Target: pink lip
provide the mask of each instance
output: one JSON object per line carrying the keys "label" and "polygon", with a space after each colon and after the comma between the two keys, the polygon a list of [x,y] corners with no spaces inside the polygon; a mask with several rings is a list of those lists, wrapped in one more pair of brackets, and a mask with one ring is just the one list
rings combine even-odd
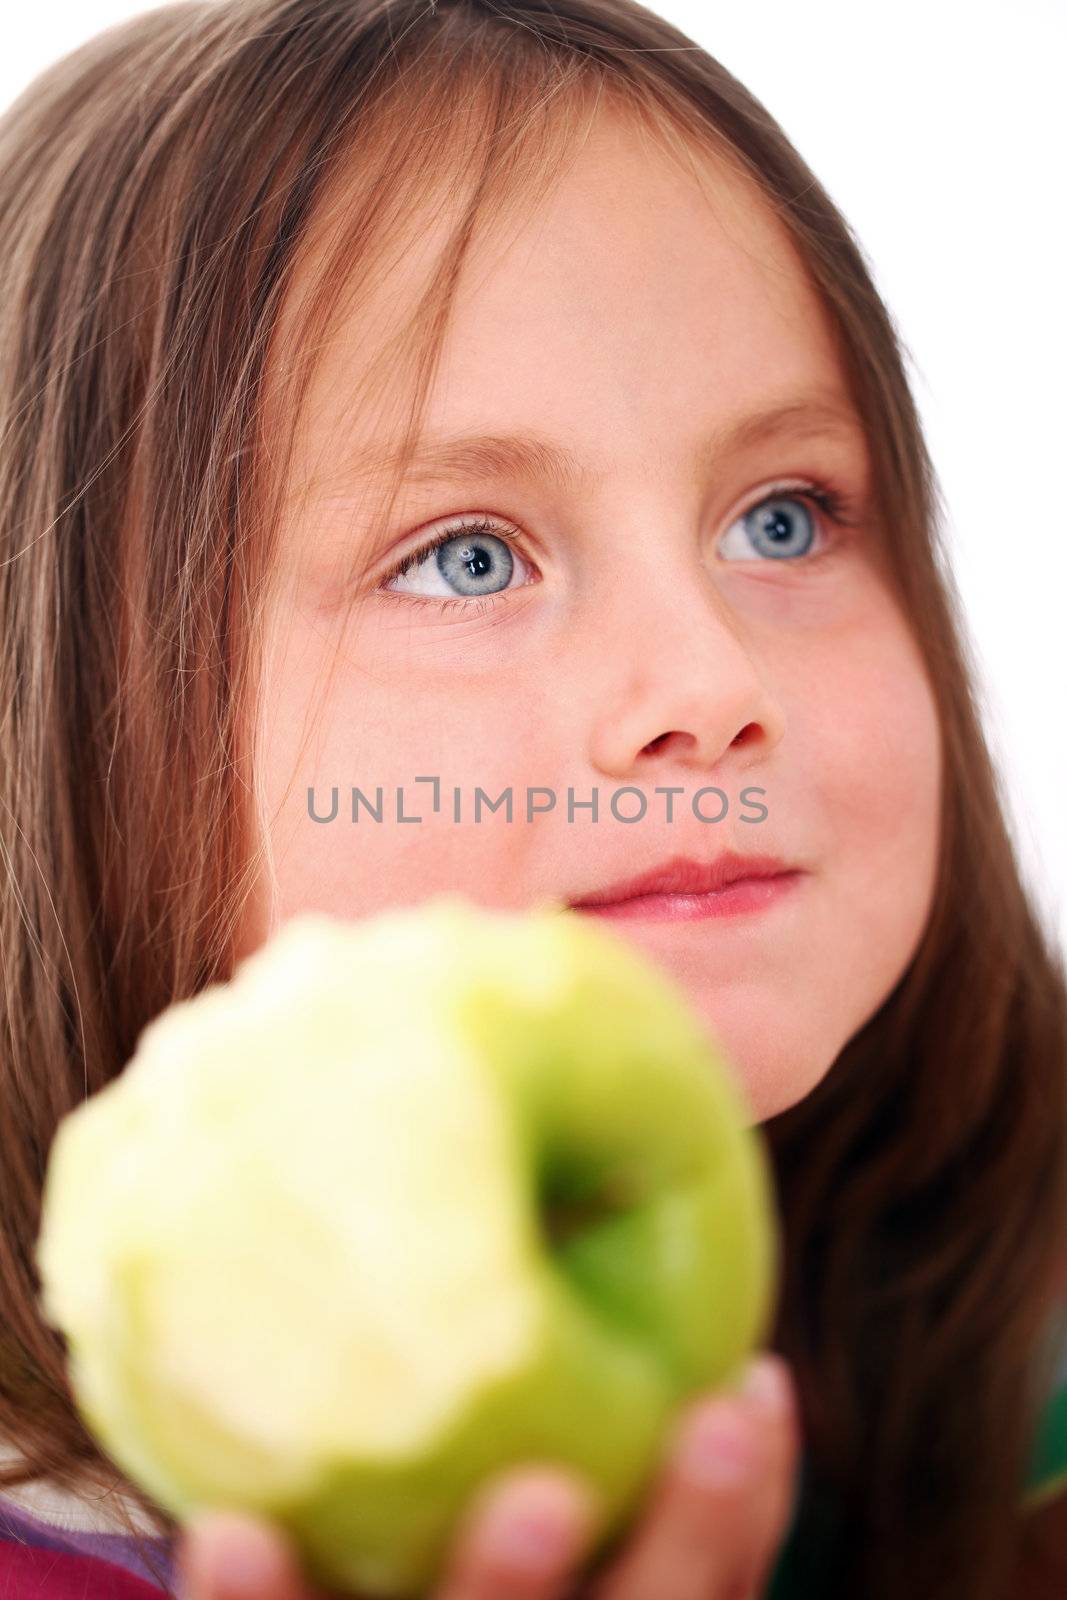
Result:
{"label": "pink lip", "polygon": [[727,851],[709,864],[678,855],[655,869],[568,902],[573,909],[614,919],[691,920],[732,915],[760,910],[774,903],[800,880],[804,872],[770,856],[743,856]]}

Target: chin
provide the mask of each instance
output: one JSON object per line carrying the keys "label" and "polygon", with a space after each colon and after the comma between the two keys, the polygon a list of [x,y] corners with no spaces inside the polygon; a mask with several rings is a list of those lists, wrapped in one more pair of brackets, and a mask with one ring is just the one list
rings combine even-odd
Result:
{"label": "chin", "polygon": [[715,1000],[693,996],[693,1004],[722,1052],[722,1057],[747,1106],[751,1124],[764,1122],[799,1103],[816,1088],[831,1068],[838,1052],[818,1051],[799,1042],[795,1020],[763,1003],[755,1016],[749,1006],[747,1016],[729,1016],[720,991]]}

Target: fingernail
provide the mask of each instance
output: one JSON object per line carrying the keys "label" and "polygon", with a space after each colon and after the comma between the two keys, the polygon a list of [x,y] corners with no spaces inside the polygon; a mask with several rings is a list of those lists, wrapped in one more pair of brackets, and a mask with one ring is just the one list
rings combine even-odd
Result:
{"label": "fingernail", "polygon": [[568,1555],[574,1536],[573,1517],[568,1506],[561,1499],[545,1497],[534,1505],[527,1500],[522,1508],[502,1507],[489,1515],[482,1536],[482,1548],[491,1556],[530,1572],[551,1571]]}
{"label": "fingernail", "polygon": [[740,1391],[745,1398],[752,1401],[760,1410],[768,1414],[779,1414],[785,1410],[789,1402],[789,1383],[783,1362],[775,1355],[763,1355],[750,1362]]}
{"label": "fingernail", "polygon": [[720,1487],[739,1483],[751,1474],[757,1460],[758,1448],[750,1427],[734,1410],[721,1407],[697,1415],[684,1440],[681,1453],[682,1469],[690,1480],[701,1486]]}

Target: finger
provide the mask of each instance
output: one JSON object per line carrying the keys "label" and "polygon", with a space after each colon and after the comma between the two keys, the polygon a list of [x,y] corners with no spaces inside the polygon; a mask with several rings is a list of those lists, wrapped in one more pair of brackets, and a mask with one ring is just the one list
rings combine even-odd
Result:
{"label": "finger", "polygon": [[[673,1449],[636,1533],[594,1588],[594,1600],[747,1600],[756,1594],[756,1573],[774,1560],[777,1527],[788,1504],[791,1420],[789,1407],[763,1409],[753,1396],[720,1393],[686,1411],[676,1431]],[[784,1370],[783,1362],[770,1356],[769,1361]]]}
{"label": "finger", "polygon": [[780,1425],[769,1428],[771,1458],[767,1471],[769,1490],[758,1513],[754,1560],[744,1593],[761,1596],[766,1590],[797,1509],[801,1455],[800,1425],[795,1393],[789,1368],[784,1361],[778,1361],[769,1369],[772,1375],[762,1398],[769,1421],[777,1415]]}
{"label": "finger", "polygon": [[320,1600],[320,1593],[309,1587],[303,1577],[292,1545],[280,1532],[261,1520],[235,1512],[201,1512],[186,1525],[181,1534],[177,1558],[179,1600]]}
{"label": "finger", "polygon": [[433,1600],[551,1600],[562,1594],[589,1547],[595,1528],[597,1512],[596,1493],[579,1478],[556,1469],[542,1468],[518,1471],[477,1498],[459,1528],[442,1581]]}

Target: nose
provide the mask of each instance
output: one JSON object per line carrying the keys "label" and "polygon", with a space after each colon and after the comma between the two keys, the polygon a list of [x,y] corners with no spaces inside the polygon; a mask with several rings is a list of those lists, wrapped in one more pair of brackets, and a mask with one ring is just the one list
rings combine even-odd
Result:
{"label": "nose", "polygon": [[[617,574],[612,599],[600,591],[600,602],[613,612],[586,636],[597,636],[599,662],[593,677],[604,686],[594,707],[589,752],[593,764],[608,777],[651,777],[669,768],[742,773],[766,759],[785,733],[785,713],[779,697],[767,682],[753,646],[705,566],[694,558],[666,558],[643,559],[640,575],[631,566],[626,583]],[[620,640],[620,647],[605,672],[604,638]]]}

